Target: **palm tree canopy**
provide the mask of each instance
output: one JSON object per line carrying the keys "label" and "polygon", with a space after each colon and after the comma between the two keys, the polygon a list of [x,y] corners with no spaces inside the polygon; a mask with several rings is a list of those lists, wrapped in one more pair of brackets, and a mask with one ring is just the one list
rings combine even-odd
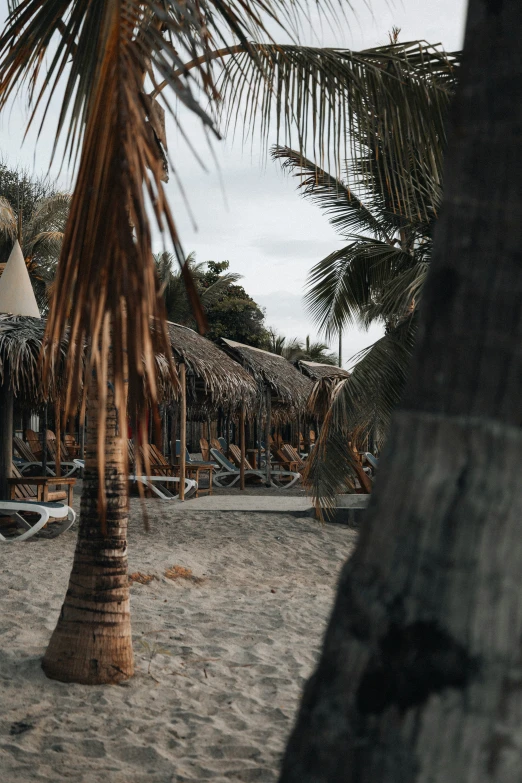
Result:
{"label": "palm tree canopy", "polygon": [[[196,326],[192,309],[186,290],[181,269],[177,268],[176,260],[171,253],[165,251],[154,256],[161,287],[165,301],[166,312],[169,321],[194,328]],[[202,305],[206,311],[218,302],[228,289],[242,277],[240,274],[231,272],[220,272],[214,282],[208,284],[205,272],[207,266],[205,262],[196,262],[194,253],[190,253],[185,259],[185,266],[189,268],[198,290]]]}

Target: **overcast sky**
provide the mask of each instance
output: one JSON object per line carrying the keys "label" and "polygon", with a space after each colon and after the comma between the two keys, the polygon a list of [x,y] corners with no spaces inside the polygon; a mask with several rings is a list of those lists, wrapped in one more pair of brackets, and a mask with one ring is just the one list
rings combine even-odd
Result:
{"label": "overcast sky", "polygon": [[[266,324],[289,337],[319,336],[303,305],[303,290],[307,274],[312,265],[339,247],[340,239],[316,206],[306,202],[297,194],[295,181],[283,174],[277,162],[265,161],[257,141],[242,150],[239,132],[237,141],[230,139],[213,144],[218,165],[209,161],[207,171],[203,170],[181,141],[175,129],[169,124],[169,150],[181,176],[197,226],[192,222],[174,181],[167,185],[185,250],[196,252],[198,260],[229,260],[231,269],[244,275],[242,283],[248,292],[266,311]],[[401,28],[400,41],[424,39],[432,43],[442,43],[448,51],[461,48],[465,18],[466,0],[371,0],[369,4],[362,0],[352,0],[354,13],[347,12],[347,20],[334,32],[316,23],[302,42],[311,45],[338,46],[359,49],[382,45],[388,42],[388,33],[394,25]],[[41,174],[47,170],[54,132],[53,112],[37,146],[33,131],[22,145],[24,122],[28,115],[21,100],[14,105],[9,115],[0,120],[0,147],[3,157],[11,163],[20,163]],[[343,352],[347,365],[350,357],[381,335],[378,327],[366,333],[351,327],[343,336]],[[195,120],[189,118],[188,126],[190,137],[204,154],[206,149]],[[1,17],[5,18],[7,10],[6,0],[0,0]],[[70,184],[64,172],[60,177],[64,185]],[[156,250],[163,249],[159,237]],[[273,35],[283,43],[282,35]]]}

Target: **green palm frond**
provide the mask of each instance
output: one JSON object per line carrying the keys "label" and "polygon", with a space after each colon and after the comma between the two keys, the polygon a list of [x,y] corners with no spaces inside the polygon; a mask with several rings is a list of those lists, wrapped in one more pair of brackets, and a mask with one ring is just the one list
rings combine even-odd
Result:
{"label": "green palm frond", "polygon": [[[350,381],[345,388],[345,410],[351,410],[352,424],[360,431],[366,433],[373,430],[376,442],[381,445],[389,424],[392,412],[400,401],[406,381],[417,329],[417,312],[401,320],[396,327],[389,329],[385,335],[353,358],[356,362],[351,372]],[[340,427],[343,421],[340,414],[336,425]]]}
{"label": "green palm frond", "polygon": [[[418,190],[415,184],[420,178],[439,182],[446,136],[446,123],[448,108],[454,91],[460,55],[446,53],[439,47],[417,41],[356,52],[348,50],[289,46],[258,45],[257,54],[264,68],[259,68],[241,51],[223,60],[220,87],[224,100],[226,127],[242,116],[250,134],[258,127],[262,137],[266,138],[273,124],[291,147],[292,132],[297,135],[299,149],[310,148],[316,161],[323,167],[325,162],[339,174],[342,160],[348,157],[358,161],[367,175],[372,176],[367,150],[374,158],[380,154],[381,181],[388,183],[392,211],[408,209],[413,216],[423,209],[422,199],[414,197]],[[416,150],[431,150],[431,155],[417,156]],[[387,139],[383,150],[379,148],[383,135]]]}
{"label": "green palm frond", "polygon": [[367,326],[379,319],[388,324],[403,320],[405,313],[414,311],[421,298],[422,291],[429,269],[429,261],[418,261],[415,254],[412,265],[403,269],[390,279],[381,291],[380,296],[370,303],[361,315],[363,323]]}
{"label": "green palm frond", "polygon": [[334,508],[337,493],[352,492],[357,474],[349,443],[360,449],[370,439],[378,448],[382,447],[392,414],[402,395],[406,382],[417,326],[417,316],[412,316],[403,320],[400,324],[358,355],[356,363],[348,379],[319,382],[311,399],[312,412],[324,416],[318,441],[309,461],[304,479],[317,507],[327,509]]}
{"label": "green palm frond", "polygon": [[[369,320],[368,309],[380,301],[383,294],[398,275],[412,268],[415,264],[415,257],[400,248],[378,240],[366,237],[357,237],[354,242],[332,253],[313,267],[308,277],[305,301],[312,316],[320,328],[329,335],[337,333],[351,323],[357,322],[367,326]],[[382,318],[382,314],[372,309],[373,318]],[[405,309],[394,309],[394,314],[405,314]],[[401,299],[397,293],[397,308],[401,307]]]}
{"label": "green palm frond", "polygon": [[17,235],[18,222],[16,214],[12,206],[6,198],[0,196],[0,234],[2,234],[11,240],[14,241]]}
{"label": "green palm frond", "polygon": [[242,275],[238,273],[227,272],[221,274],[218,280],[206,288],[201,290],[201,297],[204,307],[207,308],[219,301],[219,300],[230,286],[242,279]]}
{"label": "green palm frond", "polygon": [[383,212],[377,217],[343,181],[331,175],[295,150],[281,146],[274,146],[271,151],[272,159],[283,161],[283,169],[289,170],[300,179],[299,193],[318,206],[327,217],[335,230],[344,235],[356,233],[368,232],[385,241],[391,243],[395,228],[394,222]]}

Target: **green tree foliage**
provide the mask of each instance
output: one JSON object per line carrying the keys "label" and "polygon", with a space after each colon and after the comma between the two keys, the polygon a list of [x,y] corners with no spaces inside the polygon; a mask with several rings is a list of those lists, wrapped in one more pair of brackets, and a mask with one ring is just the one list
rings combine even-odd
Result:
{"label": "green tree foliage", "polygon": [[303,341],[297,338],[288,338],[278,334],[273,329],[269,329],[267,337],[267,343],[266,348],[271,352],[284,357],[292,362],[296,362],[300,360],[310,361],[324,364],[337,365],[337,356],[331,352],[327,344],[319,342],[311,342],[309,335]]}
{"label": "green tree foliage", "polygon": [[[343,239],[343,246],[316,264],[309,274],[307,300],[313,319],[328,336],[354,323],[365,326],[378,322],[385,326],[385,336],[357,356],[350,379],[331,384],[325,391],[329,397],[327,404],[318,393],[326,416],[320,443],[309,466],[308,477],[314,495],[324,503],[334,503],[335,493],[344,491],[351,472],[339,470],[338,447],[351,436],[362,445],[370,441],[381,445],[387,433],[391,415],[402,394],[412,353],[417,326],[417,311],[432,252],[432,236],[442,197],[442,163],[446,140],[444,129],[450,103],[427,103],[422,109],[419,103],[417,121],[438,130],[426,144],[412,147],[411,169],[405,178],[396,158],[394,121],[383,124],[377,134],[368,128],[351,126],[351,142],[357,146],[358,155],[346,162],[344,180],[339,179],[288,147],[274,147],[273,157],[283,161],[283,166],[299,177],[301,194],[320,207]],[[450,58],[438,74],[426,71],[422,63],[413,66],[414,76],[404,78],[402,89],[412,91],[412,99],[422,83],[427,96],[444,90],[448,98],[453,94],[457,78],[455,63]],[[386,169],[394,166],[404,188],[400,198]]]}
{"label": "green tree foliage", "polygon": [[[224,337],[258,347],[263,347],[267,339],[267,332],[264,325],[264,312],[237,282],[242,276],[228,271],[230,262],[196,262],[194,253],[190,253],[185,262],[189,267],[206,314],[209,328],[206,336],[215,342]],[[169,320],[194,328],[196,324],[181,273],[174,258],[171,254],[164,252],[155,256],[156,264],[162,288]]]}
{"label": "green tree foliage", "polygon": [[7,261],[15,239],[19,240],[40,310],[44,313],[48,310],[50,296],[53,290],[53,285],[70,203],[70,196],[57,188],[56,184],[46,177],[33,177],[24,169],[10,167],[4,162],[0,162],[0,264]]}

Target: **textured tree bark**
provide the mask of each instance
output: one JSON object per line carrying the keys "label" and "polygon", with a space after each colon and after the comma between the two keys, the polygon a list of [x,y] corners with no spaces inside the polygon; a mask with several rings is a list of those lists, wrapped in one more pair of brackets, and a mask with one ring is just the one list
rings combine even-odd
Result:
{"label": "textured tree bark", "polygon": [[117,414],[112,388],[108,389],[105,447],[105,486],[107,499],[106,534],[102,532],[98,510],[97,430],[99,409],[96,383],[92,382],[88,391],[86,446],[86,464],[81,506],[78,540],[68,589],[60,615],[42,663],[42,668],[48,677],[62,681],[89,684],[117,683],[132,676],[134,668],[130,616],[130,601],[127,571],[127,541],[128,501],[127,482],[123,471],[125,435],[118,432]]}
{"label": "textured tree bark", "polygon": [[356,552],[343,570],[319,665],[306,687],[300,711],[283,763],[281,783],[516,783],[522,779],[522,597],[520,586],[522,567],[522,263],[522,4],[517,0],[470,0],[463,72],[456,108],[445,182],[445,204],[437,231],[433,266],[426,289],[419,340],[408,391],[395,420]]}

